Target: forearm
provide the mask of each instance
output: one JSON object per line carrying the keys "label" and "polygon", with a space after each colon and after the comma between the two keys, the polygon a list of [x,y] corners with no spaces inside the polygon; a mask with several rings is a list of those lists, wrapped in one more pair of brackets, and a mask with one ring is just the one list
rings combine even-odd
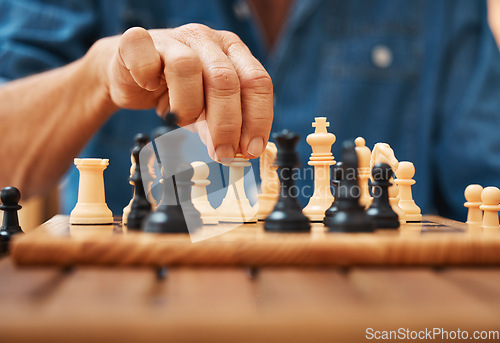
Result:
{"label": "forearm", "polygon": [[8,83],[0,87],[0,136],[2,140],[0,147],[0,160],[2,164],[0,171],[0,186],[14,185],[20,188],[24,197],[43,192],[53,186],[64,173],[74,158],[97,130],[117,109],[110,99],[102,77],[105,68],[98,62],[107,60],[108,48],[104,46],[93,47],[85,57],[67,66],[33,76]]}

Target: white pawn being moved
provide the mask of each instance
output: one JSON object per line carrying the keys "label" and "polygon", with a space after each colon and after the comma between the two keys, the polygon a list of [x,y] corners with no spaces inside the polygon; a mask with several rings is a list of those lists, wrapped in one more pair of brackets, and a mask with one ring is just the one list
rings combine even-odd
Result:
{"label": "white pawn being moved", "polygon": [[207,164],[201,161],[196,161],[191,163],[193,170],[192,183],[193,181],[191,196],[192,202],[195,207],[200,213],[203,224],[216,224],[219,222],[217,216],[217,212],[211,205],[208,199],[207,192],[207,186],[211,183],[208,179],[209,174],[210,170]]}
{"label": "white pawn being moved", "polygon": [[483,190],[483,186],[476,184],[471,184],[465,189],[464,194],[466,201],[464,204],[464,207],[468,208],[468,214],[466,223],[472,225],[482,225],[483,217],[483,211],[479,208],[482,204],[481,197]]}
{"label": "white pawn being moved", "polygon": [[220,222],[245,223],[257,223],[256,210],[251,205],[245,191],[244,180],[245,173],[244,168],[252,165],[242,154],[236,154],[235,158],[228,164],[229,168],[229,181],[226,195],[221,204],[217,209],[218,218]]}
{"label": "white pawn being moved", "polygon": [[496,232],[500,229],[498,213],[500,210],[500,190],[496,187],[487,187],[483,189],[481,194],[481,198],[483,205],[480,206],[480,209],[484,211],[482,226],[484,232]]}

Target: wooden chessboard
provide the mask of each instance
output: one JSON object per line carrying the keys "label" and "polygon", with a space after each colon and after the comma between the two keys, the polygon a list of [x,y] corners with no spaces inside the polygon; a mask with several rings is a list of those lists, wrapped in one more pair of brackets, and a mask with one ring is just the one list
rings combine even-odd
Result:
{"label": "wooden chessboard", "polygon": [[[193,243],[188,234],[152,234],[125,230],[119,222],[106,226],[70,226],[68,222],[69,216],[57,215],[30,233],[18,236],[12,241],[11,253],[13,260],[19,265],[66,265],[83,264],[87,265],[174,266],[370,266],[405,266],[500,265],[500,234],[484,232],[481,228],[435,216],[424,216],[423,223],[408,223],[396,230],[380,230],[371,234],[351,234],[329,233],[322,224],[313,224],[311,233],[296,234],[270,233],[264,231],[262,223],[242,225],[223,234]],[[224,224],[204,227],[205,232],[224,229]]]}

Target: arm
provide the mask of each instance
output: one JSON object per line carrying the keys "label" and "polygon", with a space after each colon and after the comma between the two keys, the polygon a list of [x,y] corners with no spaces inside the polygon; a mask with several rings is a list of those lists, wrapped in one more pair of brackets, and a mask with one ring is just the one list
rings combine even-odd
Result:
{"label": "arm", "polygon": [[4,167],[0,168],[1,185],[18,185],[27,197],[33,194],[41,193],[51,188],[64,173],[73,159],[91,137],[117,108],[110,100],[104,84],[98,77],[104,73],[94,67],[103,57],[104,52],[93,49],[83,58],[67,66],[11,82],[0,86],[0,134],[3,142],[0,146],[0,157]]}

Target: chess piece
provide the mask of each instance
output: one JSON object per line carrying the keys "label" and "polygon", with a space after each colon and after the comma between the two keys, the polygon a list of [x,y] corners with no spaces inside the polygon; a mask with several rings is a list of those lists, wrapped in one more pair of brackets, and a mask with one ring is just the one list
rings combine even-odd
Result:
{"label": "chess piece", "polygon": [[358,170],[359,176],[359,185],[361,192],[360,200],[360,204],[366,208],[370,206],[372,200],[370,195],[369,188],[368,180],[370,179],[370,169],[371,151],[366,145],[365,139],[362,137],[357,137],[355,140],[356,150],[358,161],[359,166]]}
{"label": "chess piece", "polygon": [[75,158],[74,163],[80,173],[78,196],[78,201],[75,207],[70,214],[70,224],[113,224],[113,216],[105,201],[105,193],[103,173],[109,164],[109,159],[87,158]]}
{"label": "chess piece", "polygon": [[202,226],[202,222],[200,214],[193,205],[191,199],[191,188],[192,184],[191,179],[194,173],[191,165],[183,160],[182,155],[181,146],[186,138],[184,129],[179,129],[177,125],[177,116],[173,113],[168,113],[165,118],[165,125],[161,131],[161,135],[158,135],[152,143],[154,147],[158,162],[161,166],[161,171],[163,180],[162,187],[162,198],[155,212],[151,212],[146,218],[143,224],[143,229],[146,232],[157,233],[190,233]]}
{"label": "chess piece", "polygon": [[325,211],[330,207],[334,199],[330,187],[330,166],[335,164],[334,158],[331,152],[331,148],[336,139],[335,135],[327,132],[327,128],[330,125],[326,117],[316,117],[312,126],[315,127],[315,132],[307,136],[307,143],[312,147],[312,153],[308,164],[314,167],[314,192],[309,201],[307,206],[303,209],[303,213],[309,217],[310,221],[317,221],[322,222],[325,215]]}
{"label": "chess piece", "polygon": [[4,212],[2,224],[0,228],[0,253],[7,253],[9,249],[9,244],[12,236],[23,232],[19,224],[18,211],[23,207],[19,205],[19,203],[21,196],[19,190],[14,187],[5,187],[0,192],[0,199],[3,205],[0,205],[0,209]]}
{"label": "chess piece", "polygon": [[472,184],[467,186],[464,192],[464,194],[466,201],[464,204],[464,207],[468,208],[468,214],[466,223],[473,225],[482,225],[483,217],[483,213],[480,207],[482,204],[481,197],[483,190],[483,186],[476,184]]}
{"label": "chess piece", "polygon": [[217,212],[220,222],[247,223],[253,223],[257,222],[256,211],[250,204],[245,192],[244,179],[245,173],[243,168],[248,167],[252,164],[241,154],[236,154],[234,159],[228,164],[226,164],[229,168],[229,181],[227,189],[227,193],[221,204],[217,209]]}
{"label": "chess piece", "polygon": [[[137,146],[141,146],[141,151],[143,147],[147,145],[149,138],[145,135],[141,133],[140,133],[135,136],[134,141],[135,141],[135,145],[133,149]],[[126,225],[127,224],[128,216],[130,212],[131,206],[134,199],[134,195],[128,204],[123,210],[122,220],[122,224]],[[135,172],[136,166],[136,162],[132,151],[131,156],[131,164],[129,182],[130,185],[134,186],[134,184],[131,180]],[[135,190],[134,193],[135,195]]]}
{"label": "chess piece", "polygon": [[[386,143],[376,143],[373,149],[370,161],[370,170],[372,170],[377,163],[385,163],[389,165],[393,171],[397,170],[399,166],[399,162],[395,156],[394,152],[390,145]],[[403,216],[400,214],[405,212],[395,207],[399,205],[399,194],[398,185],[394,181],[393,175],[391,178],[389,181],[391,185],[389,189],[389,200],[392,205],[393,203],[393,208],[400,218],[400,223],[406,222],[406,216]],[[372,200],[372,197],[370,197],[370,205]],[[373,181],[372,177],[370,181]],[[371,178],[371,172],[370,175]]]}
{"label": "chess piece", "polygon": [[279,179],[276,171],[277,169],[275,162],[277,151],[276,145],[269,141],[264,152],[260,157],[259,166],[260,166],[261,188],[261,192],[258,196],[258,205],[257,220],[264,220],[272,211],[278,199],[280,186]]}
{"label": "chess piece", "polygon": [[209,174],[210,170],[207,164],[201,161],[196,161],[191,163],[194,173],[192,179],[193,184],[191,196],[192,202],[195,207],[200,213],[203,224],[218,224],[218,219],[216,210],[212,207],[208,199],[207,192],[207,186],[211,183],[208,179]]}
{"label": "chess piece", "polygon": [[342,176],[339,182],[335,202],[338,209],[329,216],[325,216],[324,223],[328,227],[330,232],[345,232],[350,233],[369,232],[373,232],[375,228],[372,218],[368,216],[363,206],[359,204],[360,193],[361,193],[358,182],[358,161],[354,143],[350,141],[343,142],[342,157]]}
{"label": "chess piece", "polygon": [[399,188],[395,183],[394,178],[391,176],[390,180],[388,181],[392,183],[388,190],[389,194],[389,202],[392,208],[392,209],[398,216],[400,224],[401,225],[406,223],[406,215],[404,211],[399,207]]}
{"label": "chess piece", "polygon": [[127,229],[137,230],[141,229],[142,224],[146,217],[151,211],[152,207],[146,196],[144,182],[148,183],[150,179],[148,168],[143,172],[141,169],[141,164],[139,160],[139,155],[141,151],[146,145],[148,142],[147,136],[140,134],[136,136],[136,144],[132,150],[132,154],[135,166],[133,175],[130,177],[130,181],[134,186],[134,193],[127,219]]}
{"label": "chess piece", "polygon": [[389,188],[392,184],[388,181],[392,178],[392,169],[387,163],[377,163],[372,170],[372,176],[374,180],[372,184],[373,188],[373,200],[372,204],[366,212],[368,216],[372,217],[376,228],[385,228],[389,229],[396,228],[400,226],[399,218],[396,212],[394,212],[389,201]]}
{"label": "chess piece", "polygon": [[400,199],[398,204],[401,209],[406,213],[406,222],[420,222],[422,219],[421,211],[413,199],[411,188],[411,186],[416,183],[413,179],[415,173],[415,169],[413,163],[405,161],[406,162],[400,162],[396,174],[397,179],[395,181],[399,188],[399,193]]}
{"label": "chess piece", "polygon": [[[338,195],[338,191],[340,180],[344,177],[342,176],[343,172],[342,164],[341,160],[334,165],[332,173],[332,180],[331,182],[334,188],[334,199],[331,205],[325,212],[325,218],[333,215],[333,213],[337,211],[338,209],[337,203],[335,199],[336,199]],[[325,219],[324,220],[323,222],[325,222]]]}
{"label": "chess piece", "polygon": [[273,210],[265,220],[264,227],[266,231],[279,232],[310,232],[310,225],[308,217],[303,214],[301,207],[297,200],[298,192],[293,178],[294,168],[299,165],[299,158],[295,148],[299,138],[298,135],[288,130],[284,130],[278,134],[274,134],[273,138],[276,142],[278,146],[278,151],[276,159],[276,164],[278,167],[278,173],[280,181],[280,194],[277,202]]}
{"label": "chess piece", "polygon": [[496,232],[500,229],[498,213],[500,210],[500,190],[496,187],[487,187],[482,190],[481,196],[481,200],[483,204],[479,208],[484,211],[482,223],[483,230],[488,231],[492,231]]}

